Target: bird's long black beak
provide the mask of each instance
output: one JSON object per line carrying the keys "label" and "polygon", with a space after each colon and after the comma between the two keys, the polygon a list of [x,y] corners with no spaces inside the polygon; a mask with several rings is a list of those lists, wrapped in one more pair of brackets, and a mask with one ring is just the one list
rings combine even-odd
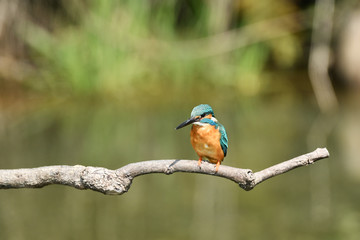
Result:
{"label": "bird's long black beak", "polygon": [[194,118],[191,118],[185,121],[178,126],[176,127],[176,131],[177,130],[184,127],[197,121],[199,121],[200,118],[196,117],[192,117]]}

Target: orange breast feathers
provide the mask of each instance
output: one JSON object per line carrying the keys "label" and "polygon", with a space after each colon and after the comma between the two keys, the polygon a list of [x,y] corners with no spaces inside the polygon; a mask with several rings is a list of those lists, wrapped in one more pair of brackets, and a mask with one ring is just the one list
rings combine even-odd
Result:
{"label": "orange breast feathers", "polygon": [[223,161],[224,158],[224,154],[220,144],[220,139],[221,135],[218,129],[215,129],[215,126],[208,124],[201,126],[193,124],[190,135],[191,139],[191,143],[195,151],[199,157],[204,157],[208,159],[212,163],[216,163],[219,161]]}

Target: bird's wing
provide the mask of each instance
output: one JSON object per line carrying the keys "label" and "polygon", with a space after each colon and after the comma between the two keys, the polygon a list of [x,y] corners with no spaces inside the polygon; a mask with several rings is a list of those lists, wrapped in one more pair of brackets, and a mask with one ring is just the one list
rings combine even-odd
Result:
{"label": "bird's wing", "polygon": [[226,156],[228,147],[228,139],[224,126],[219,123],[218,122],[219,128],[219,130],[221,135],[220,140],[220,144],[222,149],[224,153],[224,157]]}

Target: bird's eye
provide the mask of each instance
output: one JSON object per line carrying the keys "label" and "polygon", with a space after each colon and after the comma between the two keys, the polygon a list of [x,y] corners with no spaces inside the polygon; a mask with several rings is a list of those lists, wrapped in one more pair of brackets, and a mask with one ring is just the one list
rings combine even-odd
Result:
{"label": "bird's eye", "polygon": [[206,113],[203,113],[201,116],[201,118],[205,117],[206,115]]}

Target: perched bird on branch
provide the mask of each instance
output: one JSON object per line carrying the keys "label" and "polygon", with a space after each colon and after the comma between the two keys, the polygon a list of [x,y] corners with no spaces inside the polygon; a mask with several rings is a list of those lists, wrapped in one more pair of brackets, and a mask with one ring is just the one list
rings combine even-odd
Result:
{"label": "perched bird on branch", "polygon": [[198,165],[200,166],[203,158],[207,159],[212,163],[216,163],[216,167],[215,171],[217,172],[220,165],[227,153],[228,145],[228,140],[226,132],[224,127],[218,121],[215,117],[213,110],[210,105],[206,104],[201,104],[193,108],[190,118],[179,125],[176,129],[182,128],[190,124],[192,124],[190,135],[191,143],[195,151],[199,157]]}

